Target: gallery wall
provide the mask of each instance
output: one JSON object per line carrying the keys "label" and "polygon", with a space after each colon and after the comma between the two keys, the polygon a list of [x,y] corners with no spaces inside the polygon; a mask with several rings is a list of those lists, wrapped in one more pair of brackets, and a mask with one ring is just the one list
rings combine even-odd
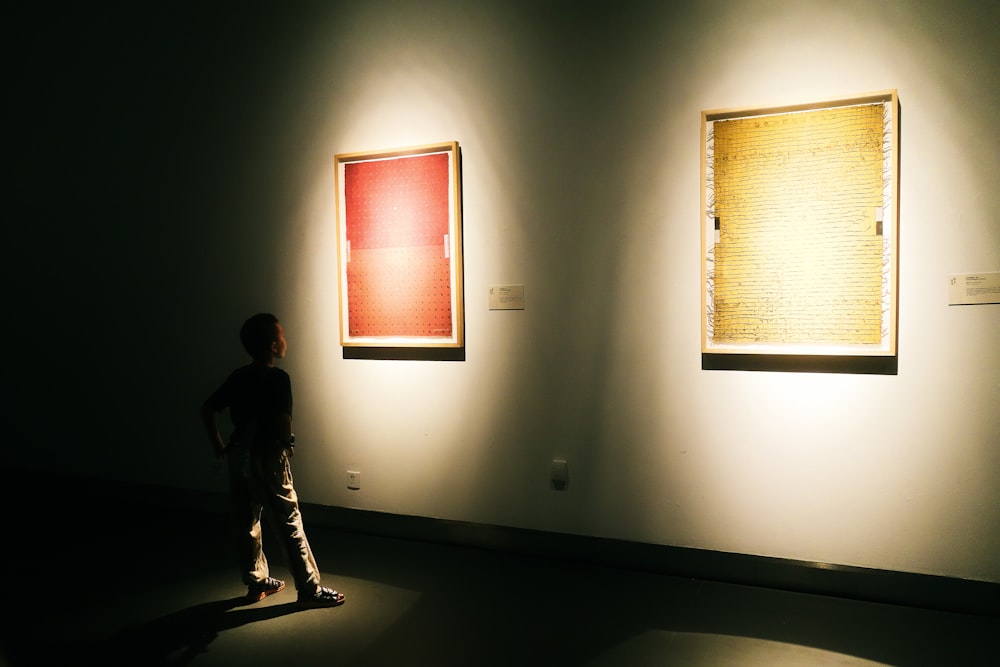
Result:
{"label": "gallery wall", "polygon": [[[577,2],[432,2],[296,3],[279,7],[108,7],[55,16],[26,9],[15,89],[15,222],[9,273],[12,384],[10,462],[25,469],[222,492],[226,485],[198,428],[197,405],[243,359],[237,328],[253,311],[273,311],[285,324],[295,396],[296,485],[305,502],[414,516],[1000,582],[1000,306],[948,306],[948,275],[1000,270],[1000,44],[1000,9],[977,2],[628,2],[588,7]],[[898,373],[890,375],[702,370],[700,351],[700,111],[788,104],[897,89],[901,121]],[[455,140],[462,150],[466,346],[463,360],[348,358],[338,342],[334,154]],[[525,310],[489,311],[490,286],[524,284]],[[548,481],[553,458],[569,461],[569,486],[558,492]],[[346,470],[361,471],[361,489],[347,489]]]}

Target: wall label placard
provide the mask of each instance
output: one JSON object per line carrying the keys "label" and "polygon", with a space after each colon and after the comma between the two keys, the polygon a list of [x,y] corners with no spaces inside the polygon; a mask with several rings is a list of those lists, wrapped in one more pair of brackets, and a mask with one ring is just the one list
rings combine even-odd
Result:
{"label": "wall label placard", "polygon": [[969,305],[996,304],[1000,303],[1000,272],[957,274],[949,276],[948,291],[948,305]]}
{"label": "wall label placard", "polygon": [[524,285],[496,285],[489,288],[489,310],[522,310],[525,308],[524,301]]}

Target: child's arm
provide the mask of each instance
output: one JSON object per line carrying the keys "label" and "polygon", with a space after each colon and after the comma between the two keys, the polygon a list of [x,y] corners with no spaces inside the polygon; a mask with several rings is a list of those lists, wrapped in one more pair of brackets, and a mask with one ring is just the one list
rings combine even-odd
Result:
{"label": "child's arm", "polygon": [[278,415],[278,432],[279,442],[283,444],[290,457],[294,455],[294,437],[292,433],[292,420],[291,415],[285,413]]}

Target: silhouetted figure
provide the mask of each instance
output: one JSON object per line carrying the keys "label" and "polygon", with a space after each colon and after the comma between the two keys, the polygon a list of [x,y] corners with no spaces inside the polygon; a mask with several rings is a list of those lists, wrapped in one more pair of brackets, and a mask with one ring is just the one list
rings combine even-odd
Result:
{"label": "silhouetted figure", "polygon": [[[261,514],[266,507],[280,530],[280,538],[286,550],[301,606],[335,606],[344,603],[344,594],[320,585],[320,573],[306,536],[291,473],[290,459],[294,454],[294,436],[292,432],[292,394],[289,374],[275,366],[275,361],[284,357],[287,345],[281,324],[272,313],[259,313],[247,319],[240,330],[240,340],[253,362],[232,372],[225,381],[201,406],[201,419],[216,456],[228,460],[229,485],[239,537],[242,579],[248,587],[247,602],[253,603],[282,590],[286,583],[270,576],[262,542]],[[217,415],[228,407],[234,429],[227,445],[220,433]]]}

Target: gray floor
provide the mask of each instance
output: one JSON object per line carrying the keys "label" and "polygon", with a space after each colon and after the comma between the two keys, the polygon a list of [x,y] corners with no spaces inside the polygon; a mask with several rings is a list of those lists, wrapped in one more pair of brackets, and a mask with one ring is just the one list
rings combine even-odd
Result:
{"label": "gray floor", "polygon": [[[233,567],[225,517],[172,508],[131,506],[115,525],[98,525],[92,502],[82,498],[52,507],[43,535],[25,551],[23,537],[5,541],[5,572],[9,578],[0,665],[407,665],[610,665],[994,665],[999,654],[1000,619],[878,604],[702,581],[485,550],[406,541],[310,526],[309,535],[327,583],[347,594],[346,605],[331,609],[297,610],[293,586],[252,606],[242,605],[243,588]],[[272,546],[270,554],[275,575],[287,576],[280,551]],[[15,519],[9,527],[15,533],[26,526]]]}

